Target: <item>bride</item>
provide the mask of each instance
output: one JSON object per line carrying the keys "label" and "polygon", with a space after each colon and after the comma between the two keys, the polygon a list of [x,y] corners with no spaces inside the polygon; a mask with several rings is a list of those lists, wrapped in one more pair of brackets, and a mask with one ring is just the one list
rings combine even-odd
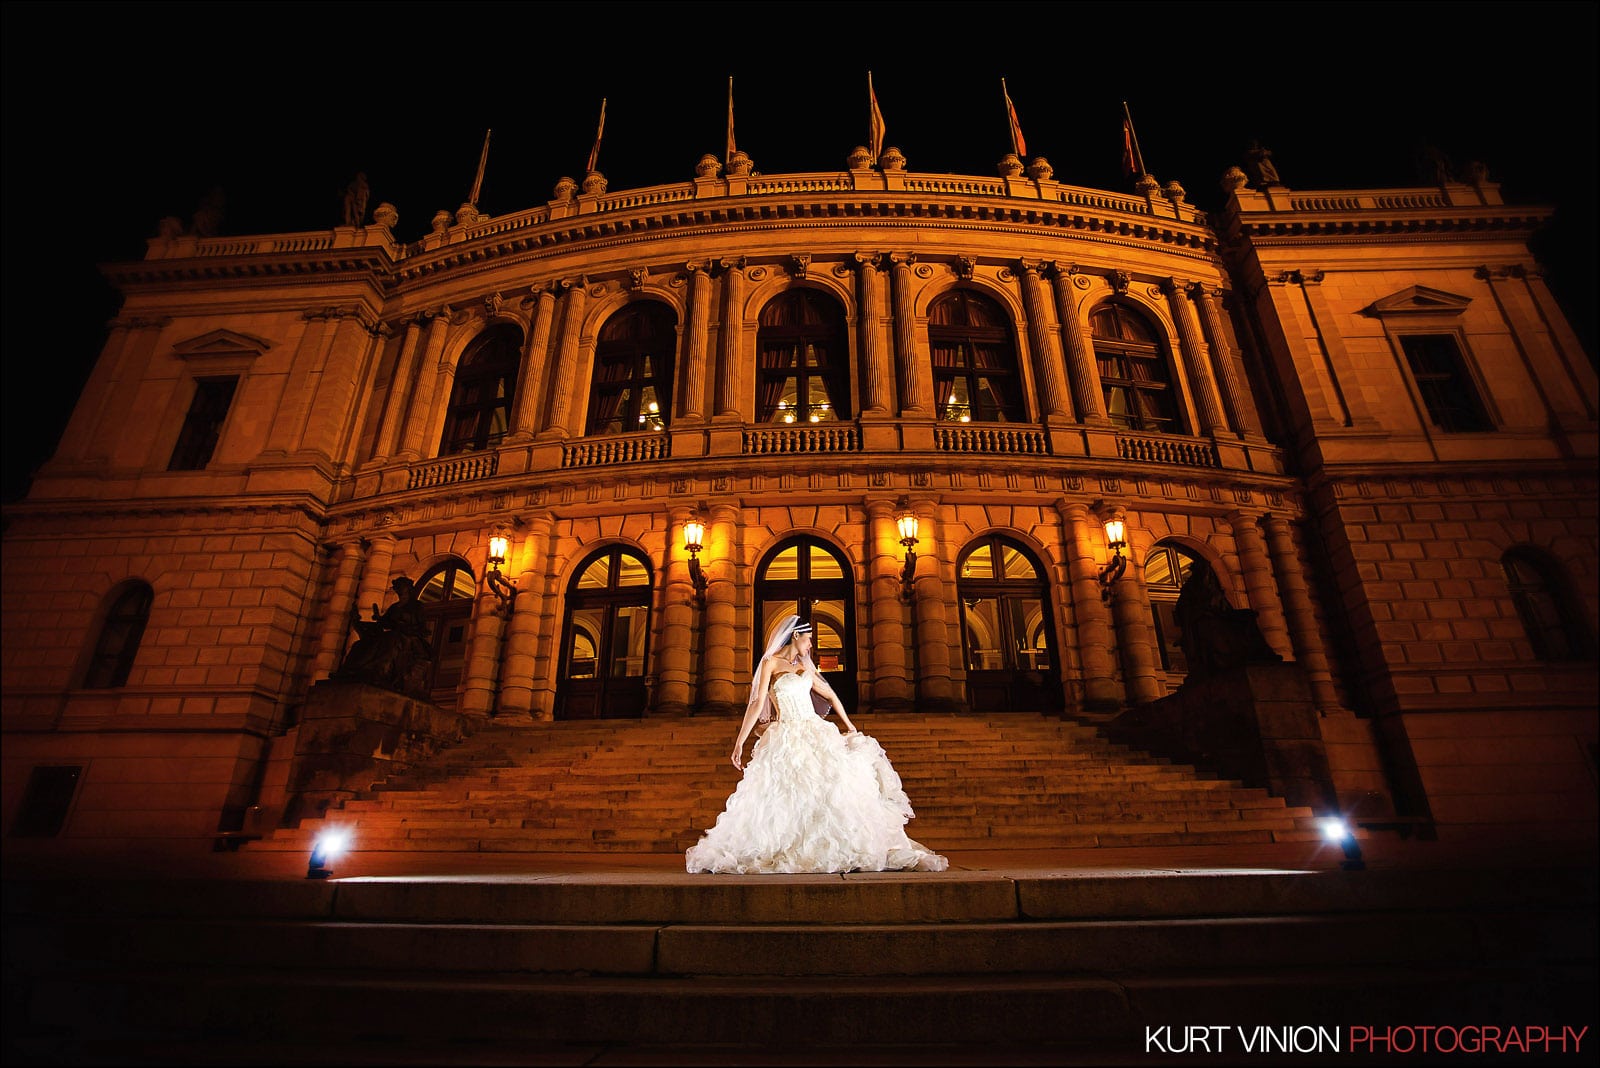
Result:
{"label": "bride", "polygon": [[[686,855],[687,872],[738,873],[813,873],[904,870],[943,871],[949,861],[906,836],[904,825],[914,814],[899,778],[877,740],[855,730],[842,703],[811,661],[812,626],[790,614],[778,628],[758,666],[731,760],[744,775],[714,825]],[[816,712],[810,698],[813,690],[829,702],[846,729],[844,734]],[[747,769],[742,758],[744,745],[756,725],[770,720],[775,705],[776,721],[757,739]]]}

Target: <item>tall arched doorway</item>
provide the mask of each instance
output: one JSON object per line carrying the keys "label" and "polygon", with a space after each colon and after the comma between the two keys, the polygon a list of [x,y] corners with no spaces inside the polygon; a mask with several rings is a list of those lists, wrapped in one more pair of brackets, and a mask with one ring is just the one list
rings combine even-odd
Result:
{"label": "tall arched doorway", "polygon": [[469,565],[459,558],[449,558],[426,571],[417,585],[419,601],[427,628],[427,639],[432,651],[428,688],[432,702],[441,707],[454,707],[466,662],[467,636],[477,589],[475,578]]}
{"label": "tall arched doorway", "polygon": [[788,614],[797,614],[814,628],[813,660],[850,712],[855,712],[857,695],[854,632],[854,588],[849,564],[836,549],[816,539],[800,536],[782,542],[763,557],[757,572],[755,630],[752,655],[758,659],[779,624]]}
{"label": "tall arched doorway", "polygon": [[651,575],[647,560],[623,546],[610,546],[595,553],[580,566],[567,591],[555,716],[560,719],[635,718],[642,716],[647,702],[646,675],[648,652]]}
{"label": "tall arched doorway", "polygon": [[1144,577],[1162,668],[1172,686],[1181,683],[1187,675],[1188,667],[1175,612],[1179,594],[1192,573],[1196,555],[1175,542],[1161,541],[1152,547],[1145,560]]}
{"label": "tall arched doorway", "polygon": [[969,702],[975,712],[1056,712],[1064,707],[1058,655],[1048,595],[1048,586],[1038,562],[1023,546],[1001,535],[988,535],[967,546],[959,562],[958,583]]}

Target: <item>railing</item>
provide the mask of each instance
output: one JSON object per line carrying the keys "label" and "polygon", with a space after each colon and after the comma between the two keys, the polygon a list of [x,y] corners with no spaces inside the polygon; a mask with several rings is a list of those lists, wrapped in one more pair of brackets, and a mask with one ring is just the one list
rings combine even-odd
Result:
{"label": "railing", "polygon": [[746,187],[747,193],[753,195],[803,193],[820,193],[849,191],[852,187],[851,180],[846,176],[834,174],[810,174],[804,175],[750,178]]}
{"label": "railing", "polygon": [[1100,210],[1109,210],[1140,214],[1151,214],[1151,208],[1148,202],[1138,199],[1077,188],[1063,188],[1058,191],[1058,197],[1062,203]]}
{"label": "railing", "polygon": [[1119,433],[1117,439],[1118,455],[1122,460],[1201,467],[1219,467],[1220,463],[1213,444],[1204,440],[1162,435],[1150,435]]}
{"label": "railing", "polygon": [[1044,455],[1048,453],[1048,443],[1043,431],[1038,429],[963,425],[950,427],[940,426],[935,428],[936,447],[945,451],[971,453]]}
{"label": "railing", "polygon": [[563,445],[561,467],[568,468],[644,462],[665,459],[670,456],[670,439],[666,434],[623,435]]}
{"label": "railing", "polygon": [[491,451],[455,455],[415,466],[410,471],[407,488],[412,489],[429,487],[490,477],[496,473],[498,464],[498,453]]}
{"label": "railing", "polygon": [[1003,180],[953,176],[949,177],[918,175],[907,175],[904,188],[909,191],[951,195],[1001,196],[1007,195],[1007,188]]}
{"label": "railing", "polygon": [[823,426],[789,427],[747,430],[743,434],[743,452],[748,455],[772,455],[779,454],[852,452],[860,450],[860,436],[856,427],[847,423]]}

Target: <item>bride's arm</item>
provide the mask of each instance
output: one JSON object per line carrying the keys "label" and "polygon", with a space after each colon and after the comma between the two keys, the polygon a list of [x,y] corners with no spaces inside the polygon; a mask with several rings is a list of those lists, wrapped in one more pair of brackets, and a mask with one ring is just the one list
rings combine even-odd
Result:
{"label": "bride's arm", "polygon": [[829,701],[839,716],[847,731],[852,733],[856,730],[848,716],[841,700],[831,686],[822,676],[819,670],[811,669],[811,689]]}
{"label": "bride's arm", "polygon": [[731,761],[738,770],[743,770],[742,754],[744,745],[768,700],[767,692],[771,677],[772,663],[771,659],[763,659],[753,685],[756,692],[752,694],[733,749]]}

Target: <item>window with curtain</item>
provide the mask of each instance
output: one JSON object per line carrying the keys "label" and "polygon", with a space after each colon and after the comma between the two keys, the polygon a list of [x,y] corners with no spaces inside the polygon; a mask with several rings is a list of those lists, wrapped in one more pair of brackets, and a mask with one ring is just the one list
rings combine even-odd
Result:
{"label": "window with curtain", "polygon": [[640,301],[628,305],[611,316],[603,326],[596,346],[595,369],[586,426],[587,435],[633,433],[665,430],[669,423],[677,319],[669,307],[654,301]]}
{"label": "window with curtain", "polygon": [[1091,334],[1107,412],[1112,422],[1131,430],[1162,433],[1186,433],[1179,415],[1179,406],[1166,348],[1157,330],[1144,316],[1120,304],[1112,303],[1101,306],[1091,316]]}
{"label": "window with curtain", "polygon": [[521,359],[522,333],[515,325],[501,324],[488,328],[471,346],[458,364],[439,451],[441,455],[488,449],[499,444],[509,430],[510,415]]}
{"label": "window with curtain", "polygon": [[1466,368],[1455,336],[1448,334],[1414,334],[1400,336],[1401,346],[1429,418],[1439,429],[1448,432],[1480,432],[1494,429]]}
{"label": "window with curtain", "polygon": [[98,633],[95,647],[81,685],[86,688],[117,688],[126,685],[146,627],[153,599],[153,588],[144,582],[133,582],[122,587],[111,602]]}
{"label": "window with curtain", "polygon": [[850,418],[847,330],[843,310],[833,299],[815,289],[792,289],[776,297],[763,308],[758,325],[757,422],[795,424],[826,422]]}
{"label": "window with curtain", "polygon": [[1536,657],[1545,661],[1564,661],[1592,659],[1594,654],[1592,642],[1580,608],[1572,594],[1572,585],[1555,562],[1529,548],[1516,548],[1505,553],[1501,561],[1510,595]]}
{"label": "window with curtain", "polygon": [[937,299],[929,308],[929,332],[938,418],[952,422],[1016,422],[1026,419],[1011,323],[999,303],[971,290],[959,289]]}

